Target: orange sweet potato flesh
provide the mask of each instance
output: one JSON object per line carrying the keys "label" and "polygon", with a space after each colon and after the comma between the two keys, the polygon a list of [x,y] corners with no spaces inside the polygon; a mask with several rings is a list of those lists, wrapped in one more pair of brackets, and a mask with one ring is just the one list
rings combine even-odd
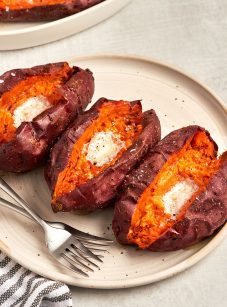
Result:
{"label": "orange sweet potato flesh", "polygon": [[171,218],[171,215],[165,212],[164,204],[162,198],[174,185],[181,181],[189,178],[195,182],[198,187],[198,189],[184,205],[175,219],[178,221],[184,218],[185,213],[190,205],[193,203],[197,196],[201,194],[205,189],[211,177],[215,174],[218,169],[220,164],[218,159],[215,156],[216,149],[213,142],[212,142],[204,131],[200,131],[191,137],[180,151],[172,155],[164,165],[158,174],[148,187],[144,191],[138,201],[137,206],[132,217],[131,224],[128,234],[128,241],[136,244],[143,249],[147,248],[159,238],[164,233],[177,222]]}
{"label": "orange sweet potato flesh", "polygon": [[29,9],[33,7],[42,6],[54,5],[59,4],[63,4],[67,2],[69,3],[73,1],[55,0],[32,0],[34,1],[22,0],[12,1],[4,0],[0,0],[0,8],[2,9],[7,7],[12,10],[27,9]]}
{"label": "orange sweet potato flesh", "polygon": [[[71,191],[80,185],[97,176],[117,161],[122,155],[136,140],[142,129],[141,120],[142,122],[142,112],[141,105],[137,104],[132,107],[127,101],[121,101],[113,102],[109,101],[104,103],[99,110],[99,115],[97,119],[93,121],[91,125],[87,128],[79,139],[75,144],[65,169],[59,174],[53,197],[53,205],[57,198]],[[89,142],[96,133],[101,132],[111,132],[118,135],[125,145],[118,153],[112,161],[101,166],[94,165],[90,161],[86,159],[86,155],[83,151],[84,145],[89,143]]]}
{"label": "orange sweet potato flesh", "polygon": [[60,93],[56,90],[59,86],[63,85],[68,78],[72,70],[66,62],[56,73],[45,76],[41,75],[28,77],[20,82],[9,91],[6,91],[0,98],[0,144],[11,140],[15,137],[16,133],[16,129],[13,124],[13,113],[17,107],[21,106],[25,101],[32,97],[41,96],[41,95],[47,98],[50,104],[54,105],[58,103],[62,97]]}

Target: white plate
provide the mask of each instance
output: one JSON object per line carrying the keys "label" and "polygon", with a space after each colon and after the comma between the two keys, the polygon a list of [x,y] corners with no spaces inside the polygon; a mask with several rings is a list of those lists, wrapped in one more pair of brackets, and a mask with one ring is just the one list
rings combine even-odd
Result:
{"label": "white plate", "polygon": [[[221,152],[227,147],[227,119],[226,112],[219,99],[205,87],[190,77],[172,67],[151,60],[133,57],[111,56],[96,56],[74,59],[70,62],[84,68],[89,67],[94,73],[96,85],[95,97],[93,101],[102,96],[114,99],[135,99],[142,98],[144,110],[152,107],[156,110],[161,121],[163,136],[172,130],[190,124],[199,124],[209,129],[212,135],[217,142]],[[71,285],[93,288],[121,288],[142,285],[166,278],[186,269],[201,259],[217,246],[225,236],[227,232],[227,224],[222,228],[216,236],[192,247],[174,252],[162,253],[155,253],[136,250],[134,247],[126,247],[115,244],[110,250],[110,254],[105,255],[104,261],[100,271],[90,274],[90,279],[78,277],[71,272],[60,267],[49,255],[45,246],[43,233],[39,226],[24,217],[18,215],[5,208],[0,208],[0,248],[11,257],[24,266],[39,274],[53,279],[57,279]],[[48,188],[44,180],[42,170],[40,169],[27,174],[5,174],[4,179],[18,191],[43,218],[65,221],[78,228],[92,233],[112,238],[111,223],[113,209],[109,208],[86,216],[78,216],[68,213],[53,214],[49,204],[50,200]]]}
{"label": "white plate", "polygon": [[88,28],[110,17],[132,0],[107,0],[90,8],[74,15],[51,22],[29,23],[18,23],[13,22],[9,23],[0,23],[0,50],[10,50],[26,48],[44,44],[61,39],[79,32]]}

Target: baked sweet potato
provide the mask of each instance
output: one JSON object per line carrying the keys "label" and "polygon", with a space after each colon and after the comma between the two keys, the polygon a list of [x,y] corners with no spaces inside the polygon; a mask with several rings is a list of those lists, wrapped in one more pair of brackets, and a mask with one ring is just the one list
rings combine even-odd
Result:
{"label": "baked sweet potato", "polygon": [[50,162],[46,169],[46,178],[52,192],[52,207],[55,212],[60,211],[65,211],[78,210],[87,212],[102,208],[108,204],[117,194],[117,189],[127,174],[138,162],[147,151],[149,147],[154,145],[160,138],[160,123],[154,111],[152,110],[142,113],[142,107],[140,101],[126,102],[128,101],[111,101],[102,97],[92,108],[79,117],[67,130],[53,148],[51,152]]}
{"label": "baked sweet potato", "polygon": [[54,20],[58,19],[77,13],[93,6],[104,1],[105,0],[32,0],[18,0],[16,1],[0,0],[0,21],[5,21],[9,22],[20,21],[26,22],[30,21],[34,22],[37,21]]}
{"label": "baked sweet potato", "polygon": [[135,244],[141,248],[153,251],[171,251],[180,249],[190,246],[211,235],[224,224],[227,218],[227,153],[223,154],[221,158],[217,159],[217,146],[206,130],[197,126],[190,126],[172,132],[149,151],[140,166],[127,176],[121,188],[123,192],[116,204],[112,227],[117,240],[123,244]]}
{"label": "baked sweet potato", "polygon": [[5,171],[18,172],[24,172],[35,168],[43,162],[56,139],[87,105],[91,100],[94,90],[94,81],[92,73],[88,70],[83,70],[77,67],[71,67],[65,62],[38,66],[27,69],[15,69],[7,72],[0,76],[0,169]]}

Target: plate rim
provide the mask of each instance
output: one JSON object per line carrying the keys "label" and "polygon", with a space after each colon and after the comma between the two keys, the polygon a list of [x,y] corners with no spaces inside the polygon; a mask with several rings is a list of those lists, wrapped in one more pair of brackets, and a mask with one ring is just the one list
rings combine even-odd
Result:
{"label": "plate rim", "polygon": [[[43,23],[39,25],[31,25],[31,27],[28,27],[23,29],[19,29],[11,31],[9,30],[3,32],[2,33],[0,29],[0,37],[8,37],[17,35],[21,34],[32,33],[49,28],[63,24],[68,21],[70,21],[76,18],[79,18],[84,15],[88,14],[88,12],[92,13],[99,9],[104,7],[115,1],[116,0],[105,0],[105,1],[86,9],[82,11],[69,16],[64,17],[56,20],[50,21],[43,21]],[[122,8],[130,2],[133,0],[125,0],[125,2],[123,6],[122,4]]]}
{"label": "plate rim", "polygon": [[[221,106],[221,107],[226,114],[227,116],[227,106],[222,98],[217,95],[210,87],[206,85],[195,76],[191,73],[189,73],[185,70],[181,68],[180,69],[177,65],[171,64],[167,61],[163,61],[157,58],[153,57],[139,55],[131,53],[123,53],[125,54],[108,52],[106,53],[97,53],[89,55],[72,57],[69,57],[66,61],[70,63],[70,62],[74,62],[77,60],[81,61],[85,60],[103,58],[109,58],[124,59],[128,60],[129,59],[137,61],[149,62],[160,66],[165,67],[185,76],[187,78],[196,83],[208,92],[208,94],[209,94],[215,98],[217,105]],[[64,59],[60,57],[61,61],[62,60]]]}
{"label": "plate rim", "polygon": [[[67,282],[65,278],[61,279],[61,281],[69,285],[85,288],[98,289],[112,289],[129,288],[146,285],[166,279],[179,273],[184,271],[197,263],[212,252],[227,236],[227,223],[225,223],[210,240],[194,254],[177,264],[169,268],[153,274],[125,280],[112,281],[112,285],[106,280],[97,283],[86,285],[86,279],[75,278],[73,281]],[[227,108],[224,103],[225,102],[212,91],[209,87],[205,85],[195,77],[189,74],[182,69],[162,61],[149,57],[137,55],[129,54],[100,53],[92,55],[72,57],[63,60],[70,62],[82,61],[107,58],[105,59],[122,59],[148,62],[174,71],[180,74],[194,82],[198,85],[210,95],[213,96],[216,105],[220,107],[227,117]],[[7,245],[4,244],[4,240],[2,240],[2,245],[0,241],[0,247],[3,252],[16,262],[19,263],[21,262],[8,252]],[[47,277],[47,274],[41,275],[50,279],[57,280],[55,276],[55,272],[49,272]],[[32,269],[28,262],[28,265],[20,264],[35,273],[40,275],[40,271]]]}

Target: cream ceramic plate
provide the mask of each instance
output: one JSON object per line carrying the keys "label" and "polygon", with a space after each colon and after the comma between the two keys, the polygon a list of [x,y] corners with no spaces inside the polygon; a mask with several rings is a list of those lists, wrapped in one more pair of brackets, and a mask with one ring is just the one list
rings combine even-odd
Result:
{"label": "cream ceramic plate", "polygon": [[[155,109],[161,121],[162,129],[162,136],[175,129],[192,124],[198,124],[208,128],[214,138],[217,142],[221,152],[227,147],[227,115],[218,98],[202,85],[178,70],[154,61],[140,58],[115,56],[95,56],[83,58],[73,59],[71,63],[85,68],[89,67],[94,73],[96,85],[95,97],[93,101],[102,96],[114,99],[126,99],[130,100],[142,98],[144,110],[151,108]],[[78,277],[71,272],[59,266],[49,255],[45,246],[43,233],[39,226],[24,217],[18,215],[5,208],[0,208],[0,248],[11,257],[24,266],[41,275],[73,285],[92,288],[121,288],[142,285],[166,278],[186,269],[201,259],[216,247],[227,234],[227,224],[222,228],[216,236],[190,248],[174,252],[162,253],[155,253],[136,250],[134,247],[126,247],[115,244],[105,256],[103,264],[100,271],[90,274],[90,278],[84,278]],[[78,228],[91,233],[112,238],[111,223],[113,209],[109,208],[86,216],[78,216],[68,213],[53,214],[50,208],[50,198],[48,189],[43,177],[42,169],[24,175],[5,174],[4,179],[15,188],[42,217],[49,219],[65,221]]]}
{"label": "cream ceramic plate", "polygon": [[26,48],[44,44],[72,35],[88,28],[110,17],[132,0],[105,0],[105,1],[84,11],[65,18],[50,22],[30,23],[0,23],[0,50],[9,50]]}

